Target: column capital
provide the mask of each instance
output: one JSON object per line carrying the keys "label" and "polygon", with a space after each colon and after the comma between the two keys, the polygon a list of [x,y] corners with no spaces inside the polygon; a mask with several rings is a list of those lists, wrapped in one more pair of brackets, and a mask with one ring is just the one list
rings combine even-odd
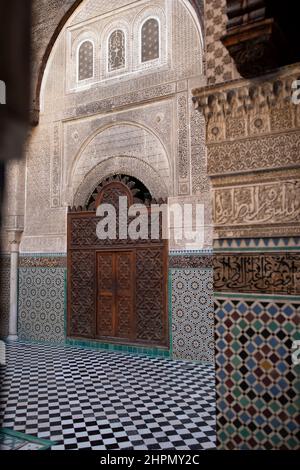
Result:
{"label": "column capital", "polygon": [[15,248],[19,249],[18,248],[20,244],[23,232],[23,229],[7,229],[8,237],[8,242],[12,249]]}

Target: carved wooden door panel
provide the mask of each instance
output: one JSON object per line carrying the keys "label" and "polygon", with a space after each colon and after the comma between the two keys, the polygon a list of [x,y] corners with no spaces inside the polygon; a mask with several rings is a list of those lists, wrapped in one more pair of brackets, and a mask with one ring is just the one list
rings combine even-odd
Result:
{"label": "carved wooden door panel", "polygon": [[98,337],[113,337],[115,329],[115,262],[114,253],[106,252],[108,253],[97,253],[97,307],[96,328]]}
{"label": "carved wooden door panel", "polygon": [[116,294],[115,305],[116,315],[115,336],[119,338],[131,339],[133,336],[133,300],[134,296],[133,294],[135,281],[134,270],[134,253],[132,252],[119,252],[115,253],[116,279]]}
{"label": "carved wooden door panel", "polygon": [[134,255],[133,251],[122,251],[118,252],[97,252],[97,312],[96,325],[98,338],[114,338],[131,339],[133,336],[133,301],[134,279]]}

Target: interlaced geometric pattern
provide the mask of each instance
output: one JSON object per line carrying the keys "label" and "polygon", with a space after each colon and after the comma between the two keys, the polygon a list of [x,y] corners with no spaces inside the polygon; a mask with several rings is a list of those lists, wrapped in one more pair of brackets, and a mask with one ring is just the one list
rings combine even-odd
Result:
{"label": "interlaced geometric pattern", "polygon": [[65,286],[65,268],[39,268],[33,267],[27,268],[21,267],[19,270],[19,287],[18,310],[18,335],[20,339],[27,341],[38,341],[56,343],[60,343],[64,341],[64,306],[65,296],[64,292]]}
{"label": "interlaced geometric pattern", "polygon": [[122,30],[116,30],[110,35],[109,42],[109,71],[117,70],[125,66],[125,36]]}
{"label": "interlaced geometric pattern", "polygon": [[113,450],[118,449],[151,450],[157,449],[196,450],[215,448],[215,412],[214,373],[213,366],[187,363],[143,356],[139,356],[69,347],[24,344],[17,343],[8,345],[8,365],[0,369],[1,391],[0,418],[4,427],[56,442],[53,450],[76,449]]}
{"label": "interlaced geometric pattern", "polygon": [[300,308],[300,304],[287,301],[226,299],[217,299],[215,308],[217,411],[217,437],[222,449],[299,449],[299,409],[297,401],[299,400],[299,366],[292,364],[292,343],[297,339]]}
{"label": "interlaced geometric pattern", "polygon": [[206,43],[207,50],[206,57],[206,61],[208,84],[213,84],[231,80],[233,76],[234,67],[233,62],[227,50],[219,39],[226,33],[226,26],[228,19],[226,13],[226,0],[206,0],[205,5],[205,21]]}
{"label": "interlaced geometric pattern", "polygon": [[152,18],[145,22],[142,28],[141,36],[142,50],[142,62],[147,62],[159,58],[159,49],[160,45],[159,30],[159,24],[157,20]]}
{"label": "interlaced geometric pattern", "polygon": [[93,45],[90,41],[86,41],[81,44],[81,45],[79,49],[78,60],[79,61],[78,66],[78,79],[81,80],[85,80],[93,77],[93,56],[94,52],[93,49]]}
{"label": "interlaced geometric pattern", "polygon": [[172,341],[173,345],[172,350],[174,358],[204,362],[214,364],[214,310],[212,297],[213,295],[213,276],[212,269],[172,269],[171,273],[172,287]]}

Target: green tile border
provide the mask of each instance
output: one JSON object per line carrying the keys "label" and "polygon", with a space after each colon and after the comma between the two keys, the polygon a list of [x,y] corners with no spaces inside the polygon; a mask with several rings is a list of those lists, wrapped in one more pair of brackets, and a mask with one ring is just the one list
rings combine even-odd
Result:
{"label": "green tile border", "polygon": [[23,253],[19,253],[19,257],[22,258],[27,258],[31,257],[34,258],[41,257],[46,258],[63,257],[67,257],[67,253],[25,253],[21,252]]}
{"label": "green tile border", "polygon": [[170,352],[168,349],[156,347],[149,347],[125,344],[105,343],[105,342],[90,340],[78,339],[66,338],[65,343],[68,346],[79,347],[87,349],[91,349],[98,350],[131,354],[145,355],[153,357],[170,358]]}
{"label": "green tile border", "polygon": [[58,444],[57,443],[56,441],[52,441],[43,439],[30,435],[23,433],[7,428],[0,428],[0,435],[3,434],[17,438],[21,440],[36,443],[42,444],[44,446],[39,449],[40,450],[44,450],[48,449],[54,445]]}

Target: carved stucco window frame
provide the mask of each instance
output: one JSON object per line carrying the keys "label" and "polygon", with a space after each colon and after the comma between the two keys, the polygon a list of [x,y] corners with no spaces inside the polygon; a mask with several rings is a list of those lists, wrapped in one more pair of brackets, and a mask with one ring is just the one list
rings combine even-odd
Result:
{"label": "carved stucco window frame", "polygon": [[[168,61],[168,51],[169,43],[166,12],[159,5],[154,7],[148,7],[137,14],[133,26],[133,71],[152,69],[166,65]],[[159,57],[155,59],[144,62],[142,62],[142,29],[145,23],[150,19],[154,19],[158,22],[159,28]]]}
{"label": "carved stucco window frame", "polygon": [[[100,44],[101,53],[100,54],[100,79],[101,81],[125,75],[131,72],[132,66],[132,59],[131,34],[130,27],[126,20],[119,20],[109,24],[106,27],[101,35]],[[117,30],[122,31],[125,37],[125,67],[115,70],[109,71],[109,40],[112,33]]]}
{"label": "carved stucco window frame", "polygon": [[[75,91],[87,88],[91,85],[97,83],[99,80],[99,69],[98,65],[99,59],[98,54],[99,44],[99,40],[98,36],[96,32],[90,29],[87,30],[79,31],[76,37],[72,37],[73,32],[70,32],[69,41],[70,41],[68,57],[67,64],[66,77],[70,77],[67,81],[67,91]],[[79,80],[79,51],[82,44],[87,41],[93,45],[93,76],[87,79]]]}

